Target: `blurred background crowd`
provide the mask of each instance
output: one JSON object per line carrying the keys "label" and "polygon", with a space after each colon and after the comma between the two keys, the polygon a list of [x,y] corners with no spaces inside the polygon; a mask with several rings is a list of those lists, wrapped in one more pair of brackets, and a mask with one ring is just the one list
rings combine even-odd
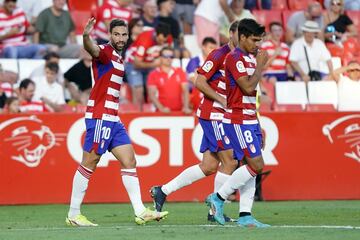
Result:
{"label": "blurred background crowd", "polygon": [[360,46],[359,42],[360,18],[360,0],[326,0],[322,1],[304,0],[114,0],[2,0],[0,6],[0,113],[39,112],[84,112],[91,87],[91,57],[82,49],[82,31],[88,19],[93,16],[97,19],[92,38],[100,45],[108,42],[108,27],[112,18],[119,18],[128,22],[130,38],[123,55],[126,73],[121,93],[120,112],[148,112],[159,111],[164,113],[178,111],[189,114],[195,111],[203,96],[194,86],[197,69],[212,50],[229,41],[228,30],[231,22],[245,18],[252,18],[265,25],[267,30],[267,35],[259,47],[267,51],[270,57],[259,88],[260,111],[360,111]]}

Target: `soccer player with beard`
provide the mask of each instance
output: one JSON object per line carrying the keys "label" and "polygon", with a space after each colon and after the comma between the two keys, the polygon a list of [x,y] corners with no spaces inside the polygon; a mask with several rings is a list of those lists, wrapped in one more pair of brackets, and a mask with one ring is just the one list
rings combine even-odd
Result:
{"label": "soccer player with beard", "polygon": [[[238,29],[238,47],[228,54],[225,61],[225,75],[227,94],[227,105],[228,109],[223,118],[223,124],[226,136],[229,138],[234,152],[234,157],[240,161],[245,157],[247,163],[235,170],[232,174],[217,192],[209,195],[205,202],[213,209],[215,220],[220,224],[224,225],[223,208],[224,202],[236,189],[240,189],[241,196],[241,189],[245,187],[251,192],[255,193],[255,181],[256,175],[261,173],[264,166],[264,161],[262,157],[261,149],[263,145],[261,130],[257,117],[256,108],[256,88],[261,78],[264,67],[268,60],[268,56],[265,50],[259,50],[261,42],[265,33],[265,27],[250,19],[244,19],[239,22]],[[257,221],[251,214],[253,201],[248,201],[242,210],[240,208],[240,216],[236,223],[240,226],[251,227],[268,227],[269,225]]]}
{"label": "soccer player with beard", "polygon": [[124,75],[124,66],[121,52],[128,40],[128,26],[123,20],[115,19],[110,22],[110,41],[102,45],[96,45],[90,38],[90,34],[96,21],[95,18],[91,18],[85,27],[83,34],[83,44],[86,51],[93,57],[92,66],[94,81],[94,85],[90,94],[85,115],[86,131],[83,155],[83,159],[76,172],[73,181],[70,209],[66,221],[67,224],[73,226],[97,226],[80,213],[80,207],[86,192],[89,180],[96,168],[102,154],[108,150],[118,159],[122,166],[121,172],[122,180],[128,194],[135,213],[135,222],[138,224],[144,224],[149,221],[161,219],[169,213],[153,211],[145,207],[142,202],[139,182],[136,170],[136,161],[133,148],[124,126],[121,122],[118,114],[120,90]]}

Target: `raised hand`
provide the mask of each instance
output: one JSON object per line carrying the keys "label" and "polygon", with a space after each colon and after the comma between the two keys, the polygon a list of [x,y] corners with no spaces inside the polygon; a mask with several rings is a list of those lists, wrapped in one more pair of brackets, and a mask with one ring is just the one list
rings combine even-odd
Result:
{"label": "raised hand", "polygon": [[256,56],[256,61],[258,66],[264,66],[267,62],[269,57],[267,51],[263,50],[259,50]]}
{"label": "raised hand", "polygon": [[84,35],[89,35],[91,32],[96,22],[96,19],[93,17],[89,19],[84,29],[83,34]]}

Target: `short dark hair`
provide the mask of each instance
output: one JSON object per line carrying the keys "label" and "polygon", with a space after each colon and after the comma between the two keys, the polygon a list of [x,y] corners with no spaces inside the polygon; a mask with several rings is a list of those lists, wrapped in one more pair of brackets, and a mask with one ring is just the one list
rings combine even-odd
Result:
{"label": "short dark hair", "polygon": [[30,84],[36,85],[35,84],[35,82],[28,78],[24,79],[20,82],[19,89],[27,89]]}
{"label": "short dark hair", "polygon": [[56,73],[58,73],[59,69],[59,65],[58,64],[53,62],[48,62],[50,63],[47,63],[45,67],[52,71]]}
{"label": "short dark hair", "polygon": [[273,26],[278,26],[282,28],[283,28],[282,24],[280,22],[274,21],[275,22],[270,22],[269,27],[269,29],[270,31]]}
{"label": "short dark hair", "polygon": [[159,54],[160,54],[161,57],[163,53],[165,51],[172,51],[174,54],[174,49],[172,47],[166,46],[161,49]]}
{"label": "short dark hair", "polygon": [[56,58],[60,59],[60,55],[58,53],[54,52],[51,51],[51,52],[46,53],[44,57],[45,60],[47,61],[51,59],[52,58]]}
{"label": "short dark hair", "polygon": [[249,18],[246,18],[239,21],[238,28],[238,35],[240,40],[240,36],[243,35],[246,37],[253,36],[262,36],[265,32],[265,27],[254,20]]}
{"label": "short dark hair", "polygon": [[166,37],[167,36],[171,33],[170,26],[168,24],[161,22],[156,26],[156,35],[158,35],[162,34]]}
{"label": "short dark hair", "polygon": [[126,28],[128,27],[127,23],[123,20],[119,19],[114,19],[110,22],[110,26],[109,30],[111,34],[112,32],[112,31],[115,27],[122,26],[126,27]]}
{"label": "short dark hair", "polygon": [[240,21],[238,20],[236,20],[232,22],[229,28],[229,31],[233,32],[237,32],[235,31],[239,28],[238,27]]}
{"label": "short dark hair", "polygon": [[202,42],[202,46],[203,46],[209,43],[217,45],[215,44],[217,44],[216,40],[212,37],[205,37]]}

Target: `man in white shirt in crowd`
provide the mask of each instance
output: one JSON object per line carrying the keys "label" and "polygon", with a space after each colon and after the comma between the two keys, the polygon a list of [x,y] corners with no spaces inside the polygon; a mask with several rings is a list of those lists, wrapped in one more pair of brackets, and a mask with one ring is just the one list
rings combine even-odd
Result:
{"label": "man in white shirt in crowd", "polygon": [[[311,71],[318,71],[323,79],[327,74],[331,75],[333,71],[333,68],[331,60],[331,56],[323,41],[315,37],[321,31],[317,22],[311,21],[306,21],[302,28],[303,36],[295,40],[291,46],[289,59],[292,66],[305,82],[310,81],[309,72],[310,72],[306,56],[306,52],[307,54]],[[326,62],[328,67],[329,71],[328,73],[322,72],[321,66],[321,62]]]}
{"label": "man in white shirt in crowd", "polygon": [[63,111],[63,105],[65,104],[64,91],[63,87],[56,81],[59,68],[58,64],[54,63],[48,63],[45,68],[45,76],[36,78],[33,79],[36,84],[35,94],[34,99],[43,101],[47,105],[56,112]]}

